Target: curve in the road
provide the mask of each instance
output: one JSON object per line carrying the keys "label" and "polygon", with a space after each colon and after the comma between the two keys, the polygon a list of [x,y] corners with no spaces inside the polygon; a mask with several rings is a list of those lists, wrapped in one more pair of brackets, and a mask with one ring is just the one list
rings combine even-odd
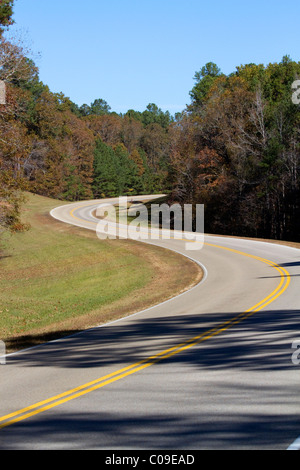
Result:
{"label": "curve in the road", "polygon": [[[223,240],[219,239],[219,244],[205,242],[205,246],[215,249],[220,250],[246,258],[258,261],[276,270],[279,275],[279,284],[261,300],[250,308],[226,320],[207,330],[199,335],[192,337],[179,344],[176,344],[170,348],[165,349],[138,362],[125,367],[62,393],[45,400],[40,401],[35,404],[4,416],[0,420],[0,429],[7,427],[75,399],[92,392],[98,389],[136,373],[166,359],[183,352],[224,332],[249,318],[266,307],[276,300],[286,291],[290,284],[291,280],[290,274],[284,267],[277,263],[257,255],[241,251],[228,246],[221,245]],[[74,205],[69,205],[58,208],[52,211],[51,215],[59,220],[95,230],[98,221],[92,215],[95,204],[99,204],[99,201]],[[164,241],[163,246],[178,252],[199,263],[199,259],[195,256],[189,255],[181,250],[176,249],[176,246],[169,246]],[[189,292],[182,297],[182,305],[185,309],[188,304],[188,298]],[[84,209],[86,215],[79,214]]]}

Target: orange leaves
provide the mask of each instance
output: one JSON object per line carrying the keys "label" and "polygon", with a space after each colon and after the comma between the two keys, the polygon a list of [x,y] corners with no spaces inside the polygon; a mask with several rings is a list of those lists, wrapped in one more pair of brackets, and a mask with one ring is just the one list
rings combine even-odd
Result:
{"label": "orange leaves", "polygon": [[96,139],[100,138],[103,142],[109,145],[115,145],[121,141],[122,120],[119,116],[113,115],[101,115],[103,116],[95,115],[90,115],[84,119],[88,128],[92,131],[94,136]]}

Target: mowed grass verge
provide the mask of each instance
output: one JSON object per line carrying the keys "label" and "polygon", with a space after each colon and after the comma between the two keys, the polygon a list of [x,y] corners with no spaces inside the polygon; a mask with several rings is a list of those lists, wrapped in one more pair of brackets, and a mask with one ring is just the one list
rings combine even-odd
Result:
{"label": "mowed grass verge", "polygon": [[98,240],[94,232],[67,225],[54,220],[49,213],[51,209],[64,203],[28,193],[24,211],[23,220],[31,224],[31,229],[27,232],[3,237],[3,249],[0,253],[0,340],[5,341],[7,352],[16,351],[55,339],[126,316],[149,307],[187,290],[201,280],[202,272],[198,265],[178,254],[153,246],[127,240]]}

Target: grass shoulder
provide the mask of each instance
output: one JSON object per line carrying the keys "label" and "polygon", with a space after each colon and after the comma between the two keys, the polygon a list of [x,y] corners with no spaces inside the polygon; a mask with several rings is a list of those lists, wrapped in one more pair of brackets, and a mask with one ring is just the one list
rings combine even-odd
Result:
{"label": "grass shoulder", "polygon": [[176,253],[153,246],[127,240],[109,240],[99,241],[93,232],[64,224],[53,219],[49,214],[50,210],[65,203],[32,194],[28,194],[27,201],[24,207],[24,221],[30,223],[31,229],[27,232],[5,237],[5,250],[0,260],[1,303],[0,310],[0,339],[5,341],[8,353],[56,339],[98,325],[112,321],[147,308],[187,290],[201,280],[202,272],[198,265]]}

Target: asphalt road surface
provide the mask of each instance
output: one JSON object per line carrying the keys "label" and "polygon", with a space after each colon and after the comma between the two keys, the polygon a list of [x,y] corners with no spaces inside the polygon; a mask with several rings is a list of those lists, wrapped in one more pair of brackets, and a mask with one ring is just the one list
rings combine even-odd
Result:
{"label": "asphalt road surface", "polygon": [[[219,450],[224,449],[283,450],[299,447],[297,439],[300,434],[300,369],[295,342],[300,340],[300,253],[298,249],[269,243],[233,238],[206,236],[203,249],[187,252],[185,240],[160,240],[147,242],[176,251],[192,258],[202,266],[205,274],[201,283],[188,292],[160,305],[108,325],[79,333],[67,338],[9,356],[0,368],[0,449],[56,450],[127,449]],[[93,209],[99,205],[99,201],[85,202],[54,209],[52,216],[64,222],[95,230],[98,222],[93,216]]]}

